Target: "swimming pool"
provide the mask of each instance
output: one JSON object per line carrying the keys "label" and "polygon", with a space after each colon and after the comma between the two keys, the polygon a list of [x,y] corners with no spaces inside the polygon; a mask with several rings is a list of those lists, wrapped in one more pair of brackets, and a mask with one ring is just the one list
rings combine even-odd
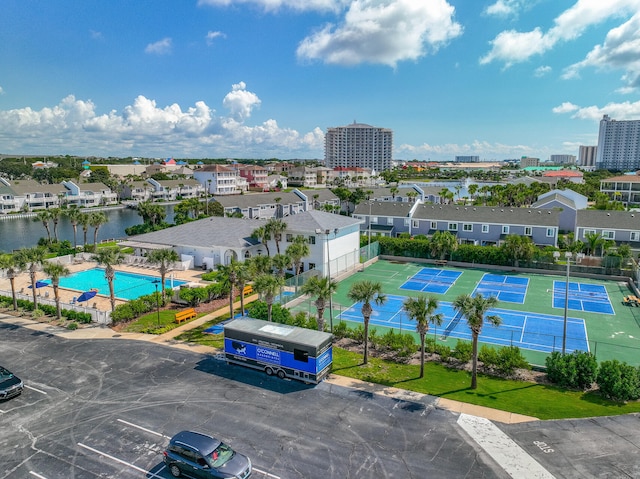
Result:
{"label": "swimming pool", "polygon": [[[160,277],[146,275],[128,272],[116,271],[114,281],[114,291],[115,297],[129,300],[138,298],[142,296],[154,293],[156,289],[156,280],[160,291]],[[94,288],[98,290],[98,294],[109,296],[110,295],[108,283],[105,277],[105,270],[102,268],[95,268],[78,272],[65,277],[60,277],[60,287],[76,290],[82,292]],[[188,283],[184,281],[165,279],[165,288],[176,287]]]}

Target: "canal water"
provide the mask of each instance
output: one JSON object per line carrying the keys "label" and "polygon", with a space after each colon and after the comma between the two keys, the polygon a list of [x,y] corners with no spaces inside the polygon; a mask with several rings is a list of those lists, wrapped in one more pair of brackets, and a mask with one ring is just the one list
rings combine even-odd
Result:
{"label": "canal water", "polygon": [[[32,247],[37,245],[40,238],[46,238],[47,234],[42,222],[30,218],[8,219],[0,219],[0,251],[9,252],[24,247]],[[142,223],[142,219],[135,209],[124,208],[104,211],[108,219],[107,223],[101,226],[98,231],[98,242],[105,240],[126,238],[125,228]],[[58,224],[58,240],[69,240],[73,245],[73,228],[67,218],[62,218]],[[163,205],[167,212],[166,222],[172,223],[174,218],[173,205]],[[77,230],[77,242],[80,246],[83,241],[83,231],[82,226],[78,225]],[[93,244],[94,228],[89,227],[87,234],[87,242]],[[49,222],[52,239],[53,237],[53,223]]]}

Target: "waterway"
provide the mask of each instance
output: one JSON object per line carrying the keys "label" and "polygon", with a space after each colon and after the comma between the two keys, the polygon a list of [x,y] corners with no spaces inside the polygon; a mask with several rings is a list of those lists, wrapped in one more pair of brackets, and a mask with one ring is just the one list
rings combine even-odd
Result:
{"label": "waterway", "polygon": [[[40,238],[46,238],[47,234],[42,222],[30,218],[0,219],[0,251],[9,252],[24,247],[32,247],[37,245]],[[125,229],[134,225],[141,224],[142,220],[135,209],[123,208],[104,211],[109,221],[98,229],[98,242],[105,240],[126,238]],[[67,218],[63,218],[58,222],[58,240],[69,240],[73,245],[73,228]],[[173,205],[163,205],[167,213],[166,222],[172,223],[174,218]],[[81,225],[77,227],[77,242],[80,246],[83,241],[83,230]],[[89,227],[87,234],[87,243],[93,243],[94,228]],[[50,221],[50,231],[53,238],[53,223]]]}

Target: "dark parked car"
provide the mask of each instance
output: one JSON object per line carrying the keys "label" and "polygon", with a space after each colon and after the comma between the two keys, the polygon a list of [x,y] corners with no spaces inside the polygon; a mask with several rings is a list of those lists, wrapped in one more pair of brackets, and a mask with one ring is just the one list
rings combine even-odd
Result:
{"label": "dark parked car", "polygon": [[190,431],[183,431],[172,437],[164,454],[164,461],[174,477],[184,476],[197,478],[238,479],[246,479],[251,476],[252,468],[251,462],[248,457],[236,452],[229,446],[219,440],[207,435]]}
{"label": "dark parked car", "polygon": [[21,394],[24,386],[22,381],[16,376],[12,373],[6,369],[0,366],[0,400],[7,399],[17,395]]}

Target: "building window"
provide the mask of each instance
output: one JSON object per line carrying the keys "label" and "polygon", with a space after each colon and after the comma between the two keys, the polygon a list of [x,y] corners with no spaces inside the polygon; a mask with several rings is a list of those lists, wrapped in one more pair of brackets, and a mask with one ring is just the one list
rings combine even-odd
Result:
{"label": "building window", "polygon": [[393,218],[389,217],[387,219],[387,225],[393,225]]}
{"label": "building window", "polygon": [[483,224],[482,227],[482,233],[489,233],[489,225],[485,224]]}
{"label": "building window", "polygon": [[546,236],[549,237],[553,237],[554,235],[554,229],[552,228],[547,228],[546,232]]}
{"label": "building window", "polygon": [[410,220],[409,218],[405,218],[404,221],[404,226],[407,227],[410,225]]}
{"label": "building window", "polygon": [[378,217],[374,216],[372,216],[371,219],[371,223],[373,224],[377,224],[378,222]]}
{"label": "building window", "polygon": [[533,230],[533,228],[529,226],[525,226],[524,233],[525,236],[532,236]]}
{"label": "building window", "polygon": [[418,228],[419,226],[419,222],[418,220],[414,220],[412,223],[412,227],[414,228]]}
{"label": "building window", "polygon": [[473,224],[463,224],[463,231],[468,232],[472,232],[473,230]]}
{"label": "building window", "polygon": [[458,224],[456,223],[448,223],[448,230],[451,231],[457,231],[458,229]]}
{"label": "building window", "polygon": [[316,244],[316,240],[315,236],[309,236],[308,239],[309,245],[314,245]]}
{"label": "building window", "polygon": [[602,238],[605,239],[610,240],[614,240],[615,238],[615,233],[616,232],[612,231],[603,230],[602,234]]}
{"label": "building window", "polygon": [[437,222],[435,221],[431,221],[430,224],[430,229],[435,230],[437,230]]}
{"label": "building window", "polygon": [[312,270],[316,268],[316,267],[315,263],[309,263],[309,270]]}
{"label": "building window", "polygon": [[509,226],[505,225],[503,226],[502,227],[502,234],[509,234]]}
{"label": "building window", "polygon": [[293,235],[291,234],[286,234],[286,243],[287,241],[289,243],[293,241]]}
{"label": "building window", "polygon": [[633,241],[640,241],[640,231],[632,231],[630,235],[630,240]]}
{"label": "building window", "polygon": [[596,231],[592,229],[584,229],[583,234],[584,237],[587,237],[585,236],[596,234]]}

